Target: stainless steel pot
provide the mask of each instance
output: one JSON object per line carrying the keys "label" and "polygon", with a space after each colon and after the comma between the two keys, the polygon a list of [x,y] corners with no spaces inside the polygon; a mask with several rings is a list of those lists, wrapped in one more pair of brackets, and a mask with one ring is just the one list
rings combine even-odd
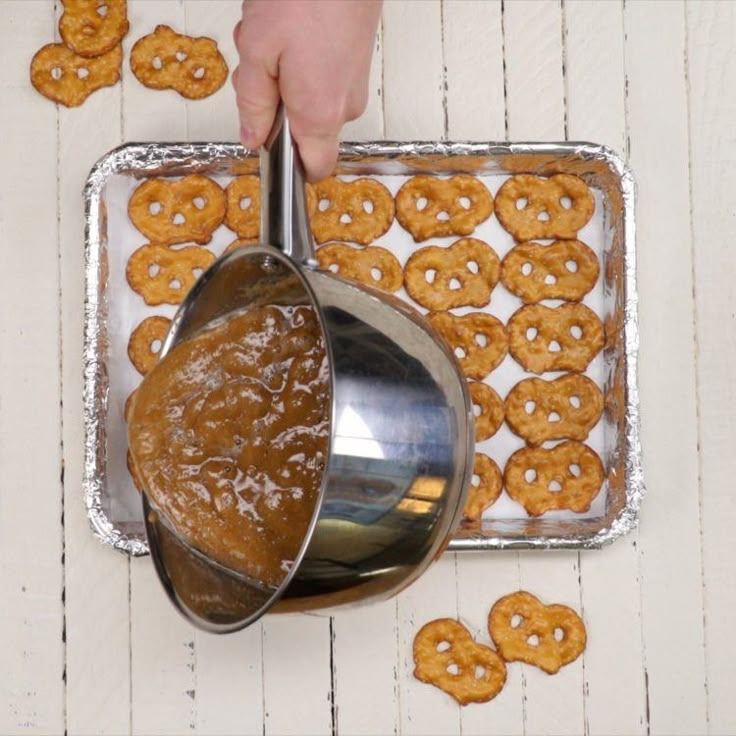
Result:
{"label": "stainless steel pot", "polygon": [[414,581],[443,550],[460,520],[471,476],[474,450],[472,406],[462,373],[448,346],[412,308],[395,298],[318,270],[307,219],[303,172],[285,117],[261,155],[262,215],[261,238],[271,244],[241,248],[218,260],[201,278],[175,316],[161,355],[214,321],[262,304],[311,304],[318,314],[329,358],[331,387],[331,421],[329,451],[322,486],[308,533],[288,575],[277,589],[270,589],[216,563],[185,543],[143,493],[147,532],[157,572],[173,603],[196,625],[211,632],[232,632],[253,622],[270,609],[277,611],[310,610],[389,597]]}

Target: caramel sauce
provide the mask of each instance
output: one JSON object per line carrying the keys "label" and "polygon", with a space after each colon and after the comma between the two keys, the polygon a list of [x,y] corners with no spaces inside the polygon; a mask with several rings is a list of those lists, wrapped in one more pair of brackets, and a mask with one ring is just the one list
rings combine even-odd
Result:
{"label": "caramel sauce", "polygon": [[184,540],[214,560],[271,587],[279,586],[304,541],[321,485],[329,435],[329,382],[328,363],[317,317],[311,307],[257,307],[175,346],[148,374],[138,390],[129,424],[129,442],[134,463],[151,502]]}

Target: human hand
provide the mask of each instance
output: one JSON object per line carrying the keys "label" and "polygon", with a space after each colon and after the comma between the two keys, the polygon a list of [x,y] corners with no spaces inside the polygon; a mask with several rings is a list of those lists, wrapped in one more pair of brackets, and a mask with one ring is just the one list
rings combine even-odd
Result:
{"label": "human hand", "polygon": [[367,105],[370,64],[382,4],[381,0],[243,0],[242,20],[235,28],[234,39],[240,55],[240,64],[233,75],[241,126],[241,143],[252,150],[263,144],[271,129],[278,103],[282,100],[309,180],[316,181],[329,176],[336,163],[339,133],[344,123],[361,116]]}

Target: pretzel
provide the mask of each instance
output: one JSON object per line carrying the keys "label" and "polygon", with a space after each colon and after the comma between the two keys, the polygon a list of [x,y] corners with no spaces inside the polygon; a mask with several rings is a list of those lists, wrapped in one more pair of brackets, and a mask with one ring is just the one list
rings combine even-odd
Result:
{"label": "pretzel", "polygon": [[429,322],[446,340],[455,354],[466,376],[476,380],[482,380],[502,362],[508,351],[507,337],[503,324],[496,318],[489,314],[476,312],[461,316],[456,316],[446,312],[433,312],[428,315]]}
{"label": "pretzel", "polygon": [[179,180],[149,179],[137,187],[128,204],[129,217],[136,228],[153,243],[168,245],[192,241],[199,244],[204,244],[210,241],[214,230],[223,222],[226,210],[226,197],[220,186],[206,176],[193,174]]}
{"label": "pretzel", "polygon": [[130,62],[131,69],[136,77],[144,86],[154,89],[172,89],[187,99],[199,99],[207,97],[221,88],[228,77],[228,67],[214,40],[206,37],[194,37],[178,34],[167,25],[158,25],[152,34],[143,37],[136,42],[131,51]]}
{"label": "pretzel", "polygon": [[416,243],[432,237],[441,237],[455,235],[466,236],[472,234],[478,224],[488,219],[493,211],[493,199],[487,188],[475,177],[467,175],[459,175],[444,179],[419,174],[405,182],[396,194],[396,215],[401,226],[411,234]]}
{"label": "pretzel", "polygon": [[505,287],[512,293],[520,297],[526,303],[535,303],[545,299],[560,299],[568,301],[579,301],[594,287],[599,275],[599,264],[597,256],[589,247],[579,240],[559,240],[549,245],[542,245],[532,242],[519,243],[506,255],[501,265],[500,278]]}
{"label": "pretzel", "polygon": [[594,199],[587,186],[579,177],[567,174],[559,174],[546,178],[525,174],[518,174],[506,180],[496,195],[496,215],[502,226],[518,241],[525,241],[537,238],[574,238],[576,234],[591,218],[595,207]]}
{"label": "pretzel", "polygon": [[592,501],[600,490],[604,477],[604,468],[598,455],[590,448],[580,442],[566,441],[550,449],[538,448],[523,448],[514,453],[507,462],[504,472],[504,483],[510,497],[522,505],[531,516],[538,516],[550,510],[567,509],[576,512],[588,511]]}
{"label": "pretzel", "polygon": [[331,271],[343,277],[356,280],[387,292],[394,292],[401,288],[403,281],[403,276],[400,263],[392,253],[386,249],[378,246],[372,246],[362,249],[356,249],[344,244],[329,244],[317,249],[317,261],[322,269]]}
{"label": "pretzel", "polygon": [[308,207],[312,232],[317,242],[321,244],[332,240],[343,240],[364,245],[368,245],[388,231],[394,219],[394,201],[389,191],[383,184],[371,179],[363,178],[348,182],[344,182],[332,177],[307,187]]}
{"label": "pretzel", "polygon": [[583,304],[571,303],[552,308],[537,304],[523,306],[513,314],[507,324],[509,351],[515,360],[527,370],[538,374],[548,371],[583,371],[604,346],[604,332],[602,323],[595,313]]}
{"label": "pretzel", "polygon": [[229,244],[223,251],[223,255],[232,252],[232,251],[245,246],[257,244],[258,240],[257,239],[239,238]]}
{"label": "pretzel", "polygon": [[[128,355],[131,362],[139,373],[146,375],[153,367],[157,363],[160,350],[169,330],[171,319],[159,316],[153,316],[145,319],[133,330],[128,345]],[[158,344],[157,348],[153,347]]]}
{"label": "pretzel", "polygon": [[120,43],[129,30],[126,0],[62,0],[64,11],[59,21],[59,32],[64,43],[74,52],[85,57],[95,57],[107,53]]}
{"label": "pretzel", "polygon": [[484,383],[472,381],[468,385],[473,404],[475,416],[475,442],[481,442],[496,434],[504,419],[504,402],[493,388]]}
{"label": "pretzel", "polygon": [[489,303],[492,291],[499,279],[500,261],[494,250],[483,241],[472,238],[464,238],[447,247],[429,246],[415,251],[409,258],[405,266],[404,275],[406,289],[412,299],[425,308],[433,310],[445,310],[463,306],[483,307]]}
{"label": "pretzel", "polygon": [[133,290],[142,296],[147,305],[152,306],[163,304],[180,304],[203,270],[210,266],[216,258],[208,249],[191,246],[176,250],[161,245],[147,244],[137,249],[131,256],[127,263],[126,272],[127,281]]}
{"label": "pretzel", "polygon": [[584,440],[600,419],[603,408],[602,392],[592,380],[581,374],[567,374],[551,381],[535,378],[524,379],[515,385],[506,397],[505,406],[506,421],[512,431],[532,445],[538,445],[547,440],[565,439]]}
{"label": "pretzel", "polygon": [[472,521],[480,520],[484,510],[491,506],[499,497],[503,488],[502,475],[497,463],[485,454],[476,452],[474,458],[473,477],[468,498],[464,507],[463,516]]}
{"label": "pretzel", "polygon": [[556,674],[561,667],[574,661],[585,649],[587,637],[584,623],[578,614],[569,607],[557,604],[543,605],[536,597],[525,591],[520,591],[500,598],[493,606],[489,615],[488,626],[491,637],[501,655],[506,662],[519,661],[536,666],[549,674]]}
{"label": "pretzel", "polygon": [[32,60],[30,69],[31,81],[35,89],[49,99],[69,107],[78,107],[94,92],[101,88],[114,85],[120,80],[120,70],[122,59],[122,48],[118,45],[108,52],[94,58],[87,58],[80,56],[62,44],[47,44],[37,51]]}
{"label": "pretzel", "polygon": [[234,178],[226,188],[227,208],[224,223],[242,239],[258,239],[260,230],[260,181],[257,176],[245,175]]}
{"label": "pretzel", "polygon": [[447,618],[432,620],[423,626],[415,636],[413,644],[413,656],[415,664],[414,676],[420,681],[434,685],[450,695],[462,706],[472,702],[488,702],[501,691],[506,680],[506,668],[502,659],[489,647],[476,643],[467,629],[457,621]]}

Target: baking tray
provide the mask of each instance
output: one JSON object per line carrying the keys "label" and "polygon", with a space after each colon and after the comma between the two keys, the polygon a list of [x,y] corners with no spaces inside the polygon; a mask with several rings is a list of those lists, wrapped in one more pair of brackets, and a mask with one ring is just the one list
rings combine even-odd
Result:
{"label": "baking tray", "polygon": [[[599,453],[606,469],[605,485],[586,514],[555,510],[533,520],[504,493],[479,522],[464,522],[450,544],[449,550],[479,550],[513,548],[595,548],[611,542],[636,526],[644,488],[640,457],[637,364],[638,339],[634,209],[635,191],[633,177],[620,157],[603,146],[587,143],[546,143],[379,142],[342,145],[336,174],[341,177],[376,176],[394,193],[407,177],[420,173],[442,175],[465,173],[480,176],[494,195],[506,176],[516,173],[573,173],[583,178],[595,194],[596,210],[592,221],[577,235],[598,253],[602,271],[595,289],[583,300],[604,319],[607,345],[586,371],[604,390],[606,410],[586,443]],[[258,172],[258,157],[237,145],[216,143],[190,144],[127,144],[106,154],[91,171],[84,192],[86,226],[84,372],[85,467],[83,493],[93,532],[105,543],[134,556],[148,554],[139,496],[125,468],[125,429],[122,413],[125,398],[140,379],[128,361],[125,350],[130,332],[140,320],[152,313],[172,316],[176,307],[146,308],[124,281],[125,262],[134,249],[146,242],[127,220],[126,201],[141,179],[154,176],[177,177],[197,172],[225,183],[235,175]],[[388,233],[375,242],[394,251],[403,265],[411,250],[430,244],[448,245],[458,238],[434,238],[417,246],[395,221]],[[494,458],[501,468],[510,454],[525,444],[504,425],[495,436],[476,447]],[[502,397],[527,374],[509,357],[486,380]],[[493,216],[472,234],[491,244],[502,259],[514,242]],[[497,284],[489,310],[505,322],[522,302]],[[209,246],[218,256],[235,235],[220,227]],[[459,314],[474,310],[459,309],[452,312]]]}

